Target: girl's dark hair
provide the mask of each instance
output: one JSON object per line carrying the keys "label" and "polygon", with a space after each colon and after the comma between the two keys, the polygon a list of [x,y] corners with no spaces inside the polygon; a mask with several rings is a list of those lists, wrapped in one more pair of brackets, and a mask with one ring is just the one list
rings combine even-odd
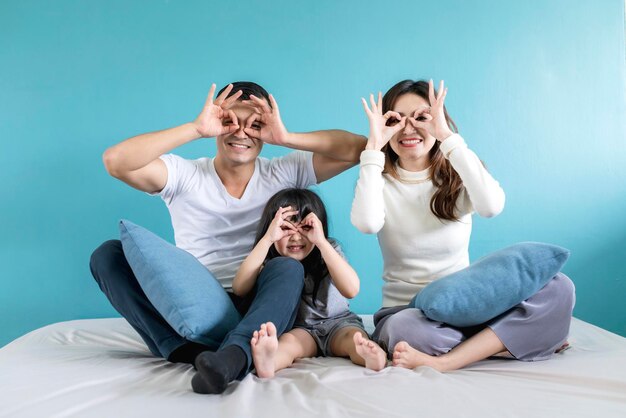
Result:
{"label": "girl's dark hair", "polygon": [[[440,150],[440,143],[438,140],[430,151],[429,155],[431,164],[430,169],[431,180],[436,188],[430,202],[430,208],[433,214],[440,219],[454,221],[458,221],[458,215],[456,211],[456,202],[462,190],[463,186],[461,178]],[[415,94],[425,99],[429,104],[429,82],[422,80],[404,80],[393,86],[383,97],[383,114],[392,109],[399,97],[409,93]],[[398,156],[388,144],[383,149],[386,155],[384,172],[399,180],[399,176],[395,167]],[[455,134],[459,131],[444,106],[444,113],[447,124]]]}
{"label": "girl's dark hair", "polygon": [[[232,82],[233,87],[228,96],[229,97],[241,89],[242,94],[237,100],[250,100],[250,95],[254,95],[256,97],[265,99],[270,107],[272,107],[268,92],[261,86],[253,82],[244,81]],[[216,97],[220,95],[226,88],[228,86],[223,86],[217,94]]]}
{"label": "girl's dark hair", "polygon": [[[323,227],[324,235],[328,240],[328,225],[326,209],[321,199],[317,194],[307,189],[289,188],[280,191],[273,195],[268,201],[263,211],[257,232],[255,241],[255,245],[263,238],[280,207],[285,207],[290,206],[294,209],[300,212],[290,220],[296,224],[303,219],[310,213],[314,213],[319,219]],[[313,279],[314,285],[312,293],[314,304],[321,281],[328,275],[328,270],[326,265],[318,248],[315,246],[309,255],[301,261],[306,274],[310,275]],[[271,259],[280,256],[280,255],[273,244],[269,250],[265,260],[266,262]]]}

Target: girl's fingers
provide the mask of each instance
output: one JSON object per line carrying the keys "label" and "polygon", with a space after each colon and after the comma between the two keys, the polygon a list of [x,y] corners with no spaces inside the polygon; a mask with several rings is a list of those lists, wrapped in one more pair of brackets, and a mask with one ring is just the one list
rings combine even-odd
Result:
{"label": "girl's fingers", "polygon": [[399,121],[401,121],[402,117],[398,112],[392,111],[387,111],[383,116],[385,120],[387,120],[392,117],[398,120]]}
{"label": "girl's fingers", "polygon": [[379,108],[382,113],[382,107],[383,109],[382,102],[382,94],[379,90],[378,97],[378,110]]}

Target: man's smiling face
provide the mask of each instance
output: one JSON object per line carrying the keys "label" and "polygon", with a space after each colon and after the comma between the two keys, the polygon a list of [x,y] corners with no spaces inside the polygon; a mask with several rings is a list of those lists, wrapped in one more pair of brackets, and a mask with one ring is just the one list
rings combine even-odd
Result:
{"label": "man's smiling face", "polygon": [[[244,131],[247,122],[257,112],[254,107],[239,103],[236,103],[231,109],[237,117],[237,121],[233,121],[229,118],[225,118],[223,124],[232,124],[236,122],[239,126],[238,130],[231,134],[221,135],[216,138],[217,146],[217,155],[223,160],[235,165],[246,164],[254,161],[260,153],[263,145],[263,141],[250,138]],[[252,124],[251,129],[260,129],[262,123],[255,120]]]}

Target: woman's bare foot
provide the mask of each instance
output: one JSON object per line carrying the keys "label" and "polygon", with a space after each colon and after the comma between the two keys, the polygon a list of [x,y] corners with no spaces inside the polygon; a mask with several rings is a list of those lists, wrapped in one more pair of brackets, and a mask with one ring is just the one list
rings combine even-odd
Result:
{"label": "woman's bare foot", "polygon": [[406,342],[402,341],[402,342],[397,343],[394,349],[392,362],[394,366],[398,366],[404,368],[413,369],[420,366],[425,366],[433,368],[441,372],[449,371],[446,365],[444,356],[439,357],[428,355],[413,348]]}
{"label": "woman's bare foot", "polygon": [[254,331],[251,341],[251,348],[254,365],[258,376],[264,378],[270,378],[274,376],[275,372],[275,356],[277,351],[278,345],[277,333],[275,325],[271,322],[263,323],[259,331]]}
{"label": "woman's bare foot", "polygon": [[375,371],[381,371],[387,364],[386,354],[380,346],[371,340],[364,338],[360,332],[356,332],[353,337],[356,351],[365,361],[365,367]]}

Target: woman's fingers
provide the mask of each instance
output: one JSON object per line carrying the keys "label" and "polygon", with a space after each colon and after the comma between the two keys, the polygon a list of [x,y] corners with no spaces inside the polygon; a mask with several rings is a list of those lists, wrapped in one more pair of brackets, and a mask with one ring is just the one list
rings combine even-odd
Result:
{"label": "woman's fingers", "polygon": [[372,94],[370,94],[370,101],[372,112],[377,113],[378,113],[378,108],[376,103],[374,99],[374,95]]}
{"label": "woman's fingers", "polygon": [[362,96],[361,100],[363,105],[363,107],[367,115],[370,115],[371,113],[371,109],[370,111],[368,104],[367,106],[367,101]]}
{"label": "woman's fingers", "polygon": [[382,92],[379,91],[378,96],[378,108],[382,114],[382,107],[383,109],[382,102]]}

